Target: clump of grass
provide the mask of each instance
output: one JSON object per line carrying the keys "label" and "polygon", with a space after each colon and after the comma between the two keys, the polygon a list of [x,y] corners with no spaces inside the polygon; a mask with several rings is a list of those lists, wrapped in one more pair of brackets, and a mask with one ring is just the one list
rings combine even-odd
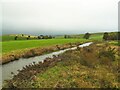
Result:
{"label": "clump of grass", "polygon": [[115,55],[116,53],[115,48],[108,47],[106,50],[106,48],[101,50],[99,53],[99,58],[103,57],[107,57],[111,60],[114,61],[115,59]]}

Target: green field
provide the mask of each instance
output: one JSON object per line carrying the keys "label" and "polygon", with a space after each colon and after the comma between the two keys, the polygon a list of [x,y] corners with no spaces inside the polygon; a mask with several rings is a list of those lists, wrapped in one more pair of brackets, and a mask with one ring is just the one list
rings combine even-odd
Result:
{"label": "green field", "polygon": [[31,40],[26,40],[26,37],[19,36],[18,40],[14,40],[15,35],[6,35],[2,36],[2,41],[4,42],[0,42],[1,45],[2,43],[2,53],[7,53],[13,51],[21,50],[26,49],[38,47],[44,47],[51,46],[59,44],[64,44],[68,43],[72,42],[70,43],[78,42],[82,42],[94,40],[98,40],[101,41],[102,39],[102,34],[93,34],[91,35],[89,40],[83,39],[83,34],[79,35],[76,35],[76,38],[74,34],[73,37],[75,38],[72,38],[64,39],[63,36],[56,37],[55,39],[47,39],[37,40],[39,39]]}
{"label": "green field", "polygon": [[116,45],[116,46],[120,46],[120,41],[112,41],[110,42],[109,43],[109,44]]}
{"label": "green field", "polygon": [[[14,41],[15,37],[16,36],[18,36],[18,40],[26,40],[28,36],[28,35],[26,35],[22,36],[21,34],[17,34],[17,35],[6,35],[0,36],[1,39],[2,37],[2,41]],[[36,37],[37,36],[32,36],[30,35],[31,36],[30,39],[35,39]]]}
{"label": "green field", "polygon": [[[104,33],[91,33],[91,35],[89,39],[96,40],[102,40],[103,34]],[[82,39],[84,35],[85,34],[79,34],[77,35],[68,35],[72,38],[75,38]],[[62,35],[60,36],[55,37],[57,38],[61,39],[59,38],[64,38],[64,36]]]}
{"label": "green field", "polygon": [[[95,40],[102,40],[103,34],[104,33],[93,33],[92,35],[91,33],[90,39]],[[0,36],[1,39],[2,37],[2,41],[16,41],[14,40],[16,35],[2,35],[4,36]],[[83,39],[84,34],[79,34],[77,35],[69,35],[71,38],[68,39]],[[17,41],[20,40],[27,40],[28,35],[26,35],[22,36],[21,34],[17,34],[18,38],[17,37]],[[62,35],[58,36],[56,36],[55,39],[64,39],[64,36]],[[30,39],[31,40],[37,40],[37,36],[35,36],[29,35],[31,36]]]}
{"label": "green field", "polygon": [[48,39],[46,40],[28,40],[16,41],[2,42],[2,52],[5,53],[16,50],[27,49],[29,48],[42,47],[50,46],[58,44],[64,44],[72,42],[70,43],[79,42],[88,41],[84,39]]}
{"label": "green field", "polygon": [[[64,36],[56,36],[56,37],[55,39],[34,39],[34,37],[36,36],[30,36],[32,37],[30,38],[35,40],[26,40],[26,37],[29,35],[24,35],[23,38],[20,34],[18,40],[14,40],[15,35],[4,35],[0,37],[2,37],[2,41],[4,42],[0,42],[1,45],[2,43],[2,52],[3,54],[8,53],[12,51],[21,51],[27,49],[35,48],[38,47],[43,48],[41,47],[53,46],[59,44],[63,44],[70,43],[79,42],[94,41],[102,41],[103,33],[92,33],[89,39],[88,40],[84,39],[83,40],[83,35],[85,34],[76,35],[72,35],[70,36],[74,38],[70,38],[64,39]],[[110,44],[116,45],[120,45],[120,43],[119,43],[116,41],[111,41]],[[1,50],[1,46],[0,48]]]}

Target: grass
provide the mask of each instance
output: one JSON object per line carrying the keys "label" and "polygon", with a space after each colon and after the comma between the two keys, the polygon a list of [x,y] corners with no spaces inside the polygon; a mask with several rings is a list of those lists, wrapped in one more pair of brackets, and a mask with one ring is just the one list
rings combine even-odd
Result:
{"label": "grass", "polygon": [[[103,34],[104,33],[91,33],[90,39],[95,40],[102,40]],[[82,39],[84,35],[85,34],[78,34],[76,35],[68,35],[72,38],[77,38]],[[64,38],[64,36],[62,34],[61,36],[57,36],[56,38],[61,39],[59,38]]]}
{"label": "grass", "polygon": [[[103,43],[101,44],[94,44],[87,47],[81,48],[76,49],[78,50],[68,51],[66,52],[53,59],[50,60],[51,61],[53,60],[53,62],[45,62],[45,65],[35,65],[34,66],[30,68],[26,68],[26,70],[21,71],[16,77],[7,84],[5,84],[5,87],[10,87],[8,86],[12,85],[18,88],[25,88],[23,87],[32,88],[120,88],[118,78],[119,74],[118,71],[119,69],[118,62],[120,58],[120,57],[118,58],[117,54],[113,53],[113,55],[117,56],[115,58],[115,60],[112,60],[112,58],[103,54],[102,53],[100,58],[99,55],[101,51],[105,53],[109,52],[108,47],[112,45],[107,46]],[[31,72],[39,72],[35,74],[33,79],[28,78],[34,76],[31,76]],[[49,67],[44,67],[46,64],[46,66],[48,66]],[[59,59],[62,61],[57,61]],[[51,64],[49,65],[47,65],[47,64]],[[41,70],[43,71],[39,71],[40,70]],[[98,51],[99,49],[99,53]],[[41,69],[43,68],[43,70]],[[27,72],[27,76],[26,74]]]}
{"label": "grass", "polygon": [[92,34],[90,37],[91,40],[97,40],[102,41],[103,34],[101,32],[100,34],[98,33],[96,34]]}
{"label": "grass", "polygon": [[[17,40],[26,40],[28,36],[28,35],[21,36],[23,35],[21,34],[12,34],[14,35],[10,34],[12,35],[4,35],[0,36],[1,39],[2,37],[2,41],[14,41],[15,40],[15,36],[18,36]],[[37,37],[35,36],[29,35],[31,36],[30,39],[35,39]]]}
{"label": "grass", "polygon": [[[112,53],[114,49],[109,49],[108,46],[119,46],[120,44],[116,41],[110,41],[107,43],[109,44],[103,43],[92,45],[88,47],[83,48],[79,48],[76,50],[72,51],[68,51],[63,54],[59,55],[58,60],[60,57],[61,61],[57,62],[53,62],[54,66],[46,67],[42,67],[44,69],[41,73],[39,72],[37,73],[37,71],[41,70],[41,67],[43,65],[36,66],[38,65],[32,66],[35,68],[30,68],[30,71],[29,69],[24,72],[20,72],[22,73],[18,75],[19,78],[15,78],[11,83],[11,81],[9,82],[16,86],[14,87],[25,88],[23,87],[32,88],[51,88],[55,87],[59,88],[71,88],[69,87],[76,88],[120,88],[119,86],[118,75],[119,77],[118,69],[119,71],[118,61],[120,58],[116,53]],[[8,41],[0,42],[1,43],[3,47],[2,48],[3,54],[10,53],[14,51],[16,54],[19,50],[22,51],[28,49],[39,47],[40,48],[57,45],[58,44],[62,44],[78,42],[95,41],[102,41],[102,34],[92,34],[89,40],[83,39],[82,38],[83,35],[79,38],[64,39],[63,37],[56,38],[56,39],[36,40],[22,40],[12,41],[6,37],[7,38],[6,40]],[[28,76],[31,75],[31,72],[36,72],[35,77],[36,75],[36,80],[31,80],[30,78],[26,79],[27,76],[28,77],[33,77],[34,73],[32,76]],[[19,75],[22,75],[23,79],[22,77],[21,79]],[[25,75],[26,77],[24,77],[24,73]],[[115,50],[118,51],[118,49]],[[49,63],[50,62],[46,63],[49,64]]]}
{"label": "grass", "polygon": [[120,41],[110,41],[109,44],[113,45],[120,46]]}
{"label": "grass", "polygon": [[[63,61],[56,64],[57,65],[53,67],[49,69],[48,69],[43,73],[38,74],[37,76],[37,80],[34,82],[33,87],[38,88],[44,87],[44,88],[48,87],[50,88],[54,87],[61,88],[97,88],[117,88],[119,87],[118,76],[117,70],[114,68],[118,68],[117,66],[119,65],[117,64],[118,60],[117,58],[114,60],[109,60],[113,58],[106,56],[103,55],[102,58],[99,58],[98,57],[99,54],[95,53],[97,52],[96,49],[98,50],[99,48],[93,45],[93,46],[88,47],[83,49],[82,52],[78,50],[73,51],[69,51],[65,53],[62,56]],[[106,52],[108,50],[106,49],[107,50],[102,50],[102,52]],[[90,51],[89,53],[87,50],[88,48]],[[105,47],[107,48],[106,45]],[[99,59],[99,61],[97,60]]]}
{"label": "grass", "polygon": [[48,39],[44,40],[25,40],[19,41],[21,40],[17,41],[1,42],[0,43],[2,43],[2,53],[5,53],[13,51],[26,49],[38,47],[43,47],[50,46],[58,44],[64,44],[69,43],[80,42],[87,41],[89,40],[81,39]]}
{"label": "grass", "polygon": [[[4,35],[0,37],[2,37],[2,41],[4,42],[0,42],[1,45],[2,43],[2,53],[7,53],[13,51],[27,49],[38,47],[52,46],[53,45],[60,44],[64,44],[72,42],[70,43],[79,42],[80,42],[92,40],[102,41],[102,33],[95,33],[97,34],[93,34],[91,35],[89,40],[87,40],[83,39],[83,35],[85,34],[77,35],[70,35],[75,38],[65,39],[64,40],[64,36],[59,36],[54,39],[40,40],[26,40],[26,38],[28,35],[21,36],[21,34],[17,35],[18,36],[18,40],[14,40],[15,35]],[[31,39],[34,39],[35,36],[31,36]],[[0,48],[1,50],[1,46]]]}
{"label": "grass", "polygon": [[2,41],[9,41],[14,40],[15,36],[3,35],[4,36],[0,36],[1,39],[2,37]]}
{"label": "grass", "polygon": [[[93,45],[83,49],[79,50],[69,51],[63,54],[62,56],[63,61],[60,62],[56,64],[57,65],[53,67],[48,69],[43,73],[37,74],[37,80],[34,82],[33,87],[38,88],[44,87],[44,88],[48,87],[50,88],[54,87],[61,88],[81,88],[117,88],[119,87],[118,76],[117,70],[114,68],[118,68],[118,63],[117,65],[118,60],[116,57],[115,60],[109,60],[113,58],[106,56],[103,55],[102,58],[98,58],[98,54],[99,55],[96,50],[96,49],[98,50],[99,48]],[[105,52],[109,50],[106,49],[105,50],[101,50]],[[106,46],[102,46],[101,48],[105,47],[107,48]],[[85,61],[83,65],[83,60]],[[90,52],[88,50],[89,48]],[[103,61],[102,63],[100,62]]]}

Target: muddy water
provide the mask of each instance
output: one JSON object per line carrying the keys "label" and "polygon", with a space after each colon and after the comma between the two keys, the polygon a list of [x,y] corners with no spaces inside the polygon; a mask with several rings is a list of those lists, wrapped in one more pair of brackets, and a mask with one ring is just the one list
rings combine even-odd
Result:
{"label": "muddy water", "polygon": [[[10,79],[14,76],[10,73],[13,72],[15,74],[19,73],[18,72],[17,70],[20,70],[27,65],[29,65],[33,63],[33,62],[37,63],[41,61],[42,63],[44,59],[48,57],[52,58],[54,56],[52,55],[57,55],[69,50],[73,50],[78,48],[76,47],[72,47],[74,48],[70,48],[63,50],[57,51],[52,53],[43,55],[30,58],[26,59],[21,58],[21,59],[15,61],[2,65],[2,67],[1,66],[0,69],[2,68],[2,73],[1,71],[0,74],[1,76],[2,74],[2,81],[9,79]],[[88,46],[93,43],[91,42],[87,43],[86,43],[79,46],[79,47],[83,47]]]}

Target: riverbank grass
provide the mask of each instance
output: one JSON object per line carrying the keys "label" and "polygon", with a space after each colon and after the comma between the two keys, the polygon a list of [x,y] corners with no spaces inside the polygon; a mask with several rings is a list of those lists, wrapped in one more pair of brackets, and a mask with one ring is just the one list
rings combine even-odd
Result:
{"label": "riverbank grass", "polygon": [[[5,84],[5,87],[11,87],[22,88],[26,87],[29,88],[120,88],[120,84],[118,80],[120,75],[118,72],[119,68],[118,62],[120,58],[118,54],[118,49],[115,47],[111,47],[112,45],[104,43],[95,43],[97,44],[93,44],[87,47],[81,48],[78,47],[77,50],[71,50],[59,55],[60,56],[56,56],[52,59],[49,58],[45,60],[45,61],[42,65],[41,63],[28,67],[25,69],[19,72],[19,74],[14,77],[10,82]],[[33,77],[34,75],[34,78],[30,78],[28,77]],[[26,74],[27,72],[27,76]]]}
{"label": "riverbank grass", "polygon": [[[64,88],[118,88],[120,84],[119,85],[118,78],[119,74],[117,73],[117,69],[119,68],[118,64],[118,60],[120,59],[120,57],[118,58],[118,57],[117,53],[111,54],[116,57],[115,58],[114,61],[111,55],[110,57],[108,56],[102,55],[99,58],[100,52],[103,52],[105,54],[107,54],[109,52],[109,54],[113,52],[107,51],[109,50],[108,49],[101,51],[97,53],[97,51],[96,50],[100,49],[99,48],[93,45],[94,46],[86,47],[82,50],[69,51],[65,53],[61,56],[64,57],[62,62],[57,63],[57,65],[49,69],[48,69],[43,73],[37,74],[37,81],[35,81],[35,85],[33,87],[39,88],[46,87],[53,88],[51,87]],[[104,45],[102,48],[105,47]]]}

